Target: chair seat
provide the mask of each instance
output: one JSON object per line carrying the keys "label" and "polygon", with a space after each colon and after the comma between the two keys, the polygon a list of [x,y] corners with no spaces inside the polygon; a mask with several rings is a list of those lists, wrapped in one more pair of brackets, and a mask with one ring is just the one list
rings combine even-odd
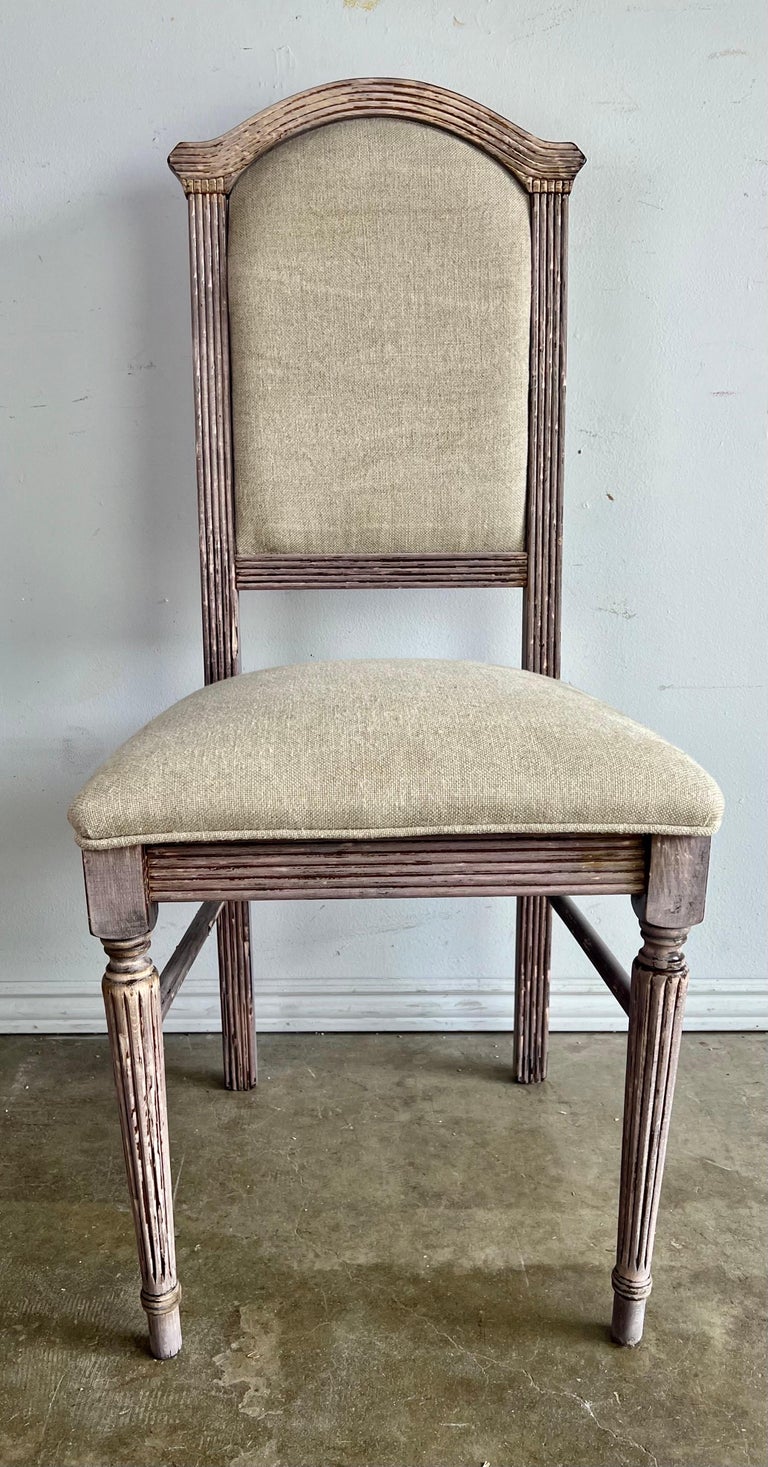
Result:
{"label": "chair seat", "polygon": [[695,762],[657,735],[567,684],[517,669],[467,662],[428,660],[360,660],[291,665],[243,675],[203,688],[168,709],[125,743],[89,780],[68,812],[80,845],[88,849],[176,841],[545,832],[711,834],[719,825],[723,800],[716,784]]}

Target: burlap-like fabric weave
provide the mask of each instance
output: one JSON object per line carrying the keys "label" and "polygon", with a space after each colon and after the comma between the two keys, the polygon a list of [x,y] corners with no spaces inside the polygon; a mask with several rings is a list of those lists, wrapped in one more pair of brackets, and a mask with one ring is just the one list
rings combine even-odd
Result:
{"label": "burlap-like fabric weave", "polygon": [[386,835],[560,832],[710,834],[719,826],[723,800],[715,783],[696,763],[660,737],[570,686],[538,675],[501,666],[434,660],[382,660],[299,664],[241,676],[204,688],[167,710],[125,744],[89,781],[69,811],[80,845],[91,848],[169,841],[238,838],[378,837]]}
{"label": "burlap-like fabric weave", "polygon": [[345,553],[510,551],[522,548],[526,476],[531,254],[529,198],[514,177],[476,148],[440,130],[397,119],[361,119],[324,126],[274,148],[242,174],[229,204],[229,281],[237,552]]}

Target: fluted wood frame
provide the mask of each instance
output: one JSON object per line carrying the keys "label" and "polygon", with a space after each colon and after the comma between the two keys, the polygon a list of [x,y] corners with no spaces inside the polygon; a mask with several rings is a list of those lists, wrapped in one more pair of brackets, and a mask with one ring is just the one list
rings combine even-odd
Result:
{"label": "fluted wood frame", "polygon": [[[560,677],[560,650],[563,475],[563,440],[565,393],[567,225],[568,194],[551,191],[539,180],[531,195],[532,277],[527,516],[526,528],[527,582],[524,595],[522,662],[524,668],[543,675]],[[514,1077],[523,1084],[544,1080],[547,1071],[552,923],[552,909],[544,896],[522,897],[517,906],[514,1053]]]}
{"label": "fluted wood frame", "polygon": [[[227,202],[223,193],[213,190],[204,192],[192,191],[188,197],[199,524],[204,670],[206,684],[236,675],[240,670],[238,590],[236,585],[229,335],[227,287]],[[247,903],[227,903],[216,922],[221,997],[222,1041],[226,1085],[234,1089],[250,1089],[258,1080],[250,958],[250,919]]]}
{"label": "fluted wood frame", "polygon": [[229,193],[242,172],[276,144],[327,123],[373,116],[406,119],[445,129],[482,149],[511,171],[529,193],[539,187],[567,190],[586,159],[573,143],[541,140],[488,108],[460,94],[432,84],[399,78],[355,78],[324,84],[279,101],[211,141],[178,143],[169,156],[169,165],[188,193],[195,191]]}
{"label": "fluted wood frame", "polygon": [[149,954],[149,933],[139,937],[102,939],[109,960],[102,984],[131,1205],[138,1247],[142,1286],[140,1299],[147,1314],[151,1349],[156,1358],[172,1358],[181,1347],[179,1307],[180,1293],[176,1273],[172,1185],[166,1107],[160,980]]}
{"label": "fluted wood frame", "polygon": [[[565,221],[570,184],[585,160],[576,145],[539,140],[483,106],[446,89],[406,80],[373,78],[336,82],[280,101],[211,142],[178,144],[168,161],[188,196],[192,247],[198,437],[198,476],[201,487],[201,549],[207,657],[223,677],[237,670],[237,589],[444,585],[499,585],[526,587],[532,545],[536,558],[527,605],[523,666],[547,672],[556,667],[560,616],[549,616],[558,607],[560,464],[557,448],[561,438],[564,374],[558,375],[564,357]],[[237,557],[233,540],[234,511],[228,335],[226,316],[226,200],[243,171],[277,144],[321,125],[361,117],[395,117],[438,127],[476,146],[507,168],[531,196],[532,250],[528,500],[528,550],[504,553],[365,555],[268,554]],[[222,611],[214,613],[218,586]]]}
{"label": "fluted wood frame", "polygon": [[[294,898],[507,895],[553,902],[624,1007],[627,977],[577,910],[558,895],[567,892],[631,893],[640,919],[644,945],[632,968],[618,1232],[612,1331],[616,1343],[634,1345],[641,1338],[646,1300],[651,1290],[651,1262],[680,1043],[687,976],[681,948],[690,927],[703,920],[710,842],[704,837],[562,835],[332,842],[304,841],[185,843],[83,853],[91,931],[102,939],[110,959],[103,985],[142,1278],[141,1300],[149,1319],[151,1349],[162,1358],[177,1352],[181,1342],[173,1242],[172,1204],[161,1034],[162,1019],[205,936],[219,902],[227,901],[239,912],[249,900]],[[158,901],[183,902],[198,898],[204,902],[159,979],[147,952]]]}
{"label": "fluted wood frame", "polygon": [[235,557],[235,578],[238,589],[354,588],[399,588],[411,586],[502,586],[523,588],[527,583],[528,556],[524,551],[504,553],[492,552],[454,555],[419,552],[396,554],[352,554],[344,555],[268,554]]}
{"label": "fluted wood frame", "polygon": [[[337,83],[289,98],[210,143],[178,145],[169,159],[189,198],[205,679],[212,682],[238,673],[238,589],[312,585],[508,584],[525,588],[522,665],[545,676],[559,676],[567,203],[572,180],[585,159],[572,144],[543,143],[466,98],[415,82],[376,80]],[[531,195],[532,285],[526,551],[506,555],[440,556],[235,556],[227,290],[227,195],[243,169],[278,142],[324,123],[363,115],[403,117],[446,129],[483,149],[510,170]],[[184,843],[83,853],[90,927],[109,953],[104,991],[151,1347],[161,1357],[180,1349],[161,1023],[220,906],[219,942],[226,1081],[236,1089],[253,1085],[256,1075],[247,902],[262,899],[479,895],[516,895],[519,902],[514,1074],[521,1080],[543,1079],[546,1069],[550,912],[554,905],[623,1007],[629,1006],[629,1034],[612,1337],[622,1344],[636,1344],[642,1330],[687,981],[681,947],[689,928],[703,919],[709,845],[705,837],[553,835],[379,840]],[[596,891],[633,894],[644,938],[627,993],[627,975],[565,894]],[[147,954],[158,901],[204,901],[160,978]]]}
{"label": "fluted wood frame", "polygon": [[[575,144],[541,141],[476,102],[441,88],[404,80],[364,79],[332,83],[283,100],[211,142],[178,144],[168,161],[189,198],[192,273],[201,555],[206,681],[233,675],[239,670],[237,589],[502,585],[525,588],[522,663],[527,670],[559,676],[563,416],[565,379],[565,304],[568,194],[584,158]],[[476,146],[507,168],[530,195],[532,252],[526,547],[525,552],[457,554],[345,555],[267,554],[237,557],[234,539],[234,508],[227,298],[227,197],[240,175],[269,149],[312,128],[346,119],[372,116],[401,118],[439,127]],[[521,897],[517,914],[514,1074],[521,1083],[544,1079],[547,1064],[551,912],[544,896]],[[250,945],[247,910],[226,905],[219,920],[219,951],[226,1052],[243,1051],[227,1083],[255,1083],[255,1037],[244,1034],[253,1019],[245,997],[251,990],[244,956]]]}
{"label": "fluted wood frame", "polygon": [[612,1336],[618,1344],[637,1345],[642,1335],[645,1305],[652,1288],[651,1265],[688,985],[688,971],[682,950],[689,929],[684,926],[660,927],[645,921],[645,902],[641,899],[638,904],[643,944],[633,966],[631,982],[617,1248],[617,1260],[611,1277],[614,1293]]}
{"label": "fluted wood frame", "polygon": [[519,836],[389,838],[381,840],[182,843],[146,847],[144,855],[147,899],[152,902],[203,900],[321,898],[417,896],[493,896],[551,892],[625,894],[644,892],[648,844],[642,836]]}

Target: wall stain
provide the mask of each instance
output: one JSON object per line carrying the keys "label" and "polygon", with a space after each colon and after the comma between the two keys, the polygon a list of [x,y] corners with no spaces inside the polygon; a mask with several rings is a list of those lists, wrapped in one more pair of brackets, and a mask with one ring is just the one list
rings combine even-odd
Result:
{"label": "wall stain", "polygon": [[637,613],[628,608],[626,603],[615,603],[611,605],[596,607],[596,610],[619,617],[626,620],[636,619]]}

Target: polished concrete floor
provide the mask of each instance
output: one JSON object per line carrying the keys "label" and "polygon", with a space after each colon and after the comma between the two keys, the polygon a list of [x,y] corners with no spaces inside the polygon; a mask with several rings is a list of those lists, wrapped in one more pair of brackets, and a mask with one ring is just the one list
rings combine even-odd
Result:
{"label": "polished concrete floor", "polygon": [[624,1040],[619,1036],[554,1036],[548,1084],[528,1090],[508,1083],[509,1043],[504,1035],[264,1037],[259,1092],[234,1096],[221,1089],[218,1038],[170,1036],[167,1061],[185,1346],[180,1358],[160,1365],[145,1354],[132,1231],[104,1040],[19,1037],[0,1039],[0,1114],[3,1124],[0,1205],[0,1464],[50,1467],[446,1467],[675,1467],[765,1467],[765,1270],[766,1252],[765,1041],[758,1036],[690,1035],[684,1044],[645,1340],[636,1351],[613,1348],[607,1338],[617,1185]]}

